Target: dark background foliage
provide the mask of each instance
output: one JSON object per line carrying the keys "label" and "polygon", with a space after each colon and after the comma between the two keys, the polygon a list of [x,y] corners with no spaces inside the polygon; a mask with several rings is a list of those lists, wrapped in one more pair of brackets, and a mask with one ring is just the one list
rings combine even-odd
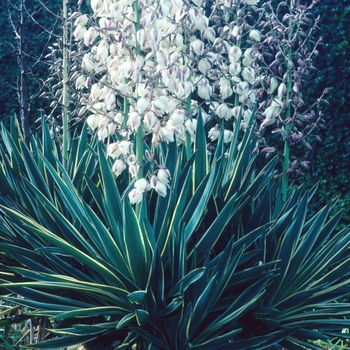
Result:
{"label": "dark background foliage", "polygon": [[331,87],[331,91],[328,95],[329,106],[324,111],[324,117],[328,128],[319,134],[323,141],[322,145],[314,143],[314,151],[311,155],[312,167],[307,181],[311,183],[319,181],[320,185],[314,205],[318,207],[325,205],[331,197],[341,195],[337,206],[344,209],[343,224],[350,223],[350,182],[349,175],[350,165],[349,161],[350,153],[350,86],[349,82],[350,74],[350,0],[322,0],[314,7],[313,12],[320,17],[320,34],[323,38],[322,44],[319,48],[319,55],[314,64],[319,70],[314,76],[306,94],[306,98],[311,101],[318,97],[324,88]]}
{"label": "dark background foliage", "polygon": [[[349,86],[350,60],[350,0],[321,0],[312,10],[316,16],[320,15],[320,34],[324,38],[314,65],[319,69],[310,79],[310,83],[304,94],[305,101],[312,103],[320,96],[322,91],[328,87],[333,88],[328,95],[329,106],[325,106],[323,111],[327,126],[320,134],[323,144],[316,141],[312,144],[314,151],[310,156],[312,166],[306,180],[310,186],[316,182],[320,183],[319,190],[313,203],[315,210],[326,204],[330,198],[341,195],[338,206],[344,208],[344,214],[343,223],[350,223],[350,180],[348,175],[350,168],[349,164],[350,150],[350,90]],[[49,102],[38,97],[43,81],[48,77],[48,67],[43,61],[44,56],[48,53],[47,47],[53,38],[43,27],[59,35],[61,23],[48,11],[43,8],[39,0],[25,0],[28,11],[38,23],[34,23],[28,17],[26,23],[26,48],[27,52],[26,63],[28,70],[28,92],[31,97],[30,104],[30,116],[32,125],[39,116],[39,110],[44,109],[47,115],[50,111]],[[11,114],[19,115],[16,89],[18,82],[19,71],[17,63],[17,41],[7,13],[7,0],[1,0],[2,15],[0,19],[1,32],[0,37],[0,120],[6,124]],[[45,3],[54,14],[60,14],[60,2],[53,1]],[[10,12],[13,22],[18,25],[18,14],[13,8]],[[19,0],[14,0],[14,5],[18,6]]]}

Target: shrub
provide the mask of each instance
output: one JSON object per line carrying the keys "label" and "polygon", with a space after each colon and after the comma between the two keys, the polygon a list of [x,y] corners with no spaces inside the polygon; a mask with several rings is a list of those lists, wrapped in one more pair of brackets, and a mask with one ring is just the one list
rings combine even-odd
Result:
{"label": "shrub", "polygon": [[[147,192],[140,204],[133,208],[127,197],[132,185],[115,181],[103,144],[87,140],[85,128],[76,143],[66,170],[61,164],[59,150],[51,142],[48,129],[44,127],[42,141],[32,139],[30,152],[14,130],[12,136],[3,128],[2,137],[7,152],[1,150],[1,229],[2,299],[29,307],[31,311],[27,315],[34,318],[49,318],[52,326],[45,341],[28,346],[39,349],[60,348],[80,343],[113,345],[115,349],[129,349],[135,344],[141,349],[279,349],[283,347],[290,349],[319,349],[309,340],[347,337],[341,330],[348,326],[349,303],[335,302],[349,292],[349,228],[334,233],[340,214],[327,221],[334,200],[310,219],[306,217],[308,204],[316,189],[305,191],[299,187],[290,187],[286,203],[280,201],[280,182],[273,179],[275,160],[270,161],[257,175],[254,169],[256,142],[253,126],[245,135],[239,152],[235,138],[227,156],[224,151],[222,136],[215,154],[207,155],[204,127],[200,122],[196,138],[196,151],[188,161],[183,150],[174,143],[162,146],[156,156],[173,174],[169,194],[166,198]],[[22,299],[14,298],[9,292],[21,295]]]}

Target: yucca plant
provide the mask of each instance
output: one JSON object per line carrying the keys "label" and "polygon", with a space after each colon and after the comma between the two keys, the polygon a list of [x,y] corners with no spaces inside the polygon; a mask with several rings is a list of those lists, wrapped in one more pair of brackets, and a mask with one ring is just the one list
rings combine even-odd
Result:
{"label": "yucca plant", "polygon": [[[349,303],[341,303],[341,298],[350,292],[348,284],[350,235],[348,228],[340,232],[333,231],[341,214],[327,219],[335,201],[311,218],[307,218],[307,206],[316,189],[290,188],[287,202],[282,202],[278,196],[280,182],[274,178],[275,159],[257,174],[254,167],[257,145],[253,125],[244,135],[241,148],[237,150],[238,130],[227,153],[221,139],[214,154],[207,156],[204,127],[199,120],[193,156],[188,159],[181,148],[174,143],[161,146],[156,156],[173,174],[169,195],[163,198],[152,192],[134,209],[127,196],[130,187],[115,179],[103,145],[94,141],[89,143],[85,129],[75,145],[66,168],[62,165],[58,148],[52,145],[47,128],[43,126],[43,141],[32,140],[30,151],[12,130],[9,134],[4,128],[1,135],[7,151],[2,150],[1,182],[1,224],[0,235],[3,299],[31,308],[28,316],[50,319],[52,327],[46,340],[29,346],[39,349],[54,349],[82,343],[93,349],[97,344],[118,349],[188,349],[316,349],[321,348],[309,341],[333,337],[346,338],[342,331],[348,324]],[[8,293],[20,294],[21,300]]]}

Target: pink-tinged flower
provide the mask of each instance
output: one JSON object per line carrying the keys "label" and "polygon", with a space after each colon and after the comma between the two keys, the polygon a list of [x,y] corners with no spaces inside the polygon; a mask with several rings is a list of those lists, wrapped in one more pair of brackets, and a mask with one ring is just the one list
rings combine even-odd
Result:
{"label": "pink-tinged flower", "polygon": [[231,88],[231,84],[229,80],[226,78],[221,78],[220,81],[219,86],[220,84],[220,91],[221,97],[223,100],[229,97],[233,94],[233,89]]}
{"label": "pink-tinged flower", "polygon": [[129,125],[132,130],[135,131],[137,130],[141,123],[141,118],[139,114],[135,111],[134,111],[130,113],[129,113],[127,125]]}
{"label": "pink-tinged flower", "polygon": [[253,55],[253,49],[251,48],[249,48],[245,50],[244,54],[244,58],[242,62],[245,67],[249,66],[254,62],[255,58]]}
{"label": "pink-tinged flower", "polygon": [[203,58],[199,61],[198,66],[199,71],[205,75],[207,74],[211,67],[211,65],[208,61],[208,60]]}
{"label": "pink-tinged flower", "polygon": [[193,41],[192,40],[191,45],[192,49],[196,55],[200,56],[203,55],[204,51],[204,45],[203,41],[197,39]]}
{"label": "pink-tinged flower", "polygon": [[249,93],[249,86],[247,82],[245,81],[243,81],[238,84],[237,85],[235,91],[236,89],[236,93],[240,95],[243,99],[247,98],[247,97]]}
{"label": "pink-tinged flower", "polygon": [[150,132],[152,129],[156,124],[158,120],[157,116],[156,115],[153,111],[148,111],[145,115],[143,119],[143,126],[145,130],[145,132]]}
{"label": "pink-tinged flower", "polygon": [[110,91],[110,92],[107,93],[105,97],[105,104],[107,111],[111,111],[115,109],[116,105],[116,97],[114,93]]}
{"label": "pink-tinged flower", "polygon": [[166,49],[162,49],[158,51],[157,51],[156,55],[156,59],[159,67],[162,68],[166,68],[169,62],[169,54]]}
{"label": "pink-tinged flower", "polygon": [[219,138],[220,136],[220,131],[218,127],[214,127],[210,129],[208,133],[208,137],[213,141]]}
{"label": "pink-tinged flower", "polygon": [[123,140],[118,143],[119,148],[123,156],[127,156],[131,154],[132,152],[132,143],[128,141]]}
{"label": "pink-tinged flower", "polygon": [[229,120],[232,116],[232,109],[227,106],[227,104],[223,103],[216,108],[215,112],[218,117],[222,119]]}
{"label": "pink-tinged flower", "polygon": [[232,108],[232,114],[234,117],[234,118],[238,119],[239,117],[243,115],[243,108],[240,106],[236,106]]}
{"label": "pink-tinged flower", "polygon": [[142,115],[147,111],[149,110],[151,104],[149,98],[145,97],[142,97],[138,99],[137,104],[137,110],[140,115]]}
{"label": "pink-tinged flower", "polygon": [[162,37],[162,35],[159,29],[155,27],[154,27],[150,30],[149,35],[149,41],[151,48],[152,52],[156,53],[158,51],[159,47],[159,43]]}
{"label": "pink-tinged flower", "polygon": [[276,148],[275,150],[275,147],[267,147],[263,148],[260,152],[261,153],[271,153],[275,152]]}
{"label": "pink-tinged flower", "polygon": [[230,130],[224,130],[224,143],[228,143],[232,141],[233,137],[233,132]]}
{"label": "pink-tinged flower", "polygon": [[182,81],[178,83],[178,88],[176,92],[176,96],[180,99],[185,99],[191,94],[192,90],[192,83],[189,81]]}
{"label": "pink-tinged flower", "polygon": [[91,114],[87,119],[87,123],[89,127],[93,130],[94,130],[99,127],[99,125],[100,123],[103,118],[103,116],[99,114]]}
{"label": "pink-tinged flower", "polygon": [[277,88],[279,84],[278,85],[278,81],[277,78],[273,77],[274,78],[271,78],[269,89],[269,93],[271,94],[275,93],[274,92]]}
{"label": "pink-tinged flower", "polygon": [[118,2],[114,2],[109,6],[109,10],[112,15],[115,19],[118,19],[122,12],[122,4]]}
{"label": "pink-tinged flower", "polygon": [[203,31],[208,27],[209,23],[209,19],[205,16],[196,16],[194,20],[194,25],[192,29],[193,31],[197,29],[202,32]]}
{"label": "pink-tinged flower", "polygon": [[89,19],[88,15],[85,14],[80,16],[75,20],[74,25],[77,26],[85,26],[87,23]]}
{"label": "pink-tinged flower", "polygon": [[138,174],[140,167],[137,163],[133,163],[135,164],[130,164],[129,167],[129,173],[131,174],[132,178],[136,178]]}
{"label": "pink-tinged flower", "polygon": [[75,83],[75,85],[76,89],[80,90],[81,89],[85,86],[86,78],[84,75],[79,76],[76,80]]}
{"label": "pink-tinged flower", "polygon": [[97,35],[95,28],[91,27],[84,33],[84,44],[87,46],[91,45],[94,41]]}
{"label": "pink-tinged flower", "polygon": [[244,80],[248,82],[250,84],[254,84],[255,80],[255,70],[251,67],[245,67],[242,72],[242,76]]}
{"label": "pink-tinged flower", "polygon": [[115,176],[118,176],[125,170],[126,166],[124,162],[120,159],[119,159],[117,160],[116,160],[112,167],[112,171],[117,175]]}
{"label": "pink-tinged flower", "polygon": [[101,0],[91,0],[90,3],[90,5],[92,9],[94,12],[98,12],[103,9],[103,1]]}
{"label": "pink-tinged flower", "polygon": [[283,81],[279,86],[278,88],[278,92],[277,95],[279,100],[282,100],[286,93],[287,89],[286,85]]}
{"label": "pink-tinged flower", "polygon": [[98,139],[99,141],[103,141],[107,138],[109,134],[108,132],[108,128],[106,127],[102,128],[101,127],[98,131]]}
{"label": "pink-tinged flower", "polygon": [[139,193],[143,193],[150,190],[151,188],[150,184],[148,183],[146,179],[142,178],[135,182],[134,187]]}
{"label": "pink-tinged flower", "polygon": [[268,108],[262,113],[265,117],[265,119],[261,125],[261,127],[266,127],[266,126],[274,124],[278,115],[280,114],[282,110],[280,101],[276,100],[274,100]]}
{"label": "pink-tinged flower", "polygon": [[131,204],[136,204],[141,202],[143,197],[143,193],[141,192],[142,193],[138,192],[135,188],[129,192],[128,196]]}
{"label": "pink-tinged flower", "polygon": [[206,39],[207,39],[212,42],[216,39],[216,35],[215,31],[212,27],[208,27],[204,30],[203,35]]}
{"label": "pink-tinged flower", "polygon": [[167,194],[167,184],[165,184],[159,181],[158,177],[154,175],[151,177],[150,184],[151,188],[155,189],[157,193],[163,197],[165,197]]}
{"label": "pink-tinged flower", "polygon": [[200,80],[198,84],[197,89],[198,96],[205,100],[209,100],[211,98],[212,92],[212,88],[209,84],[209,81],[205,78],[204,78]]}
{"label": "pink-tinged flower", "polygon": [[248,5],[257,5],[259,2],[259,0],[242,0]]}
{"label": "pink-tinged flower", "polygon": [[169,170],[165,168],[165,169],[162,168],[158,170],[157,177],[160,182],[166,185],[169,183],[169,180],[171,177]]}
{"label": "pink-tinged flower", "polygon": [[230,61],[234,62],[238,62],[242,55],[242,51],[241,51],[240,47],[236,46],[232,46],[229,51],[229,55]]}
{"label": "pink-tinged flower", "polygon": [[75,39],[76,41],[77,39],[77,41],[82,39],[83,38],[86,31],[87,30],[85,26],[77,26],[75,30],[74,31],[73,35]]}
{"label": "pink-tinged flower", "polygon": [[121,155],[121,150],[119,148],[119,144],[117,143],[110,143],[107,148],[107,155],[113,158],[116,158]]}
{"label": "pink-tinged flower", "polygon": [[165,142],[169,143],[170,142],[174,142],[174,129],[175,128],[168,125],[164,127],[163,127],[159,130],[158,135],[160,138],[161,142]]}
{"label": "pink-tinged flower", "polygon": [[85,72],[90,72],[94,69],[94,65],[93,64],[89,58],[89,55],[85,54],[82,61],[82,66],[83,70],[87,71]]}
{"label": "pink-tinged flower", "polygon": [[261,38],[259,31],[258,31],[254,29],[250,31],[249,36],[252,40],[259,42],[260,42]]}
{"label": "pink-tinged flower", "polygon": [[242,69],[241,70],[241,66],[240,63],[236,62],[234,62],[230,64],[229,69],[230,74],[234,76],[238,76],[240,73]]}
{"label": "pink-tinged flower", "polygon": [[234,28],[232,30],[231,35],[235,37],[238,37],[241,33],[241,28],[238,26],[234,26]]}
{"label": "pink-tinged flower", "polygon": [[167,186],[159,181],[158,182],[155,187],[155,190],[160,196],[165,197],[166,197],[167,193]]}
{"label": "pink-tinged flower", "polygon": [[114,134],[116,130],[117,125],[115,123],[111,122],[107,127],[109,135],[114,135]]}
{"label": "pink-tinged flower", "polygon": [[101,90],[98,84],[96,83],[92,85],[90,93],[90,97],[92,101],[96,101],[98,98],[99,100],[99,98],[101,94]]}
{"label": "pink-tinged flower", "polygon": [[192,137],[193,136],[194,136],[196,132],[197,124],[197,119],[189,119],[185,122],[185,126],[188,131]]}
{"label": "pink-tinged flower", "polygon": [[107,59],[109,52],[109,46],[106,40],[101,40],[97,48],[96,53],[97,57],[103,62]]}
{"label": "pink-tinged flower", "polygon": [[185,112],[186,111],[177,109],[171,114],[170,119],[170,121],[173,126],[176,127],[179,125],[182,125],[184,122]]}

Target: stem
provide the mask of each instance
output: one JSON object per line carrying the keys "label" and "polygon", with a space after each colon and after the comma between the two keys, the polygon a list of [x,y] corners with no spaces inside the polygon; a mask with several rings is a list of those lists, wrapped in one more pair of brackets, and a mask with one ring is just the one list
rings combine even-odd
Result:
{"label": "stem", "polygon": [[[140,166],[140,169],[137,176],[137,179],[140,179],[144,177],[143,165],[144,147],[144,131],[142,125],[142,121],[140,125],[137,129],[135,137],[136,147],[136,157],[137,161]],[[140,29],[140,12],[138,0],[134,2],[135,24],[135,35]],[[140,49],[139,44],[136,39],[136,43],[135,50],[137,57],[141,53]],[[138,96],[136,96],[136,99],[138,99]],[[137,90],[137,85],[136,87],[136,92]]]}
{"label": "stem", "polygon": [[[292,61],[292,49],[289,43],[288,53],[287,68],[287,83],[286,100],[286,104],[287,108],[285,116],[289,123],[285,125],[285,133],[284,148],[282,170],[282,186],[281,190],[282,202],[286,202],[287,198],[288,178],[287,171],[289,167],[290,153],[290,148],[288,140],[290,135],[291,128],[292,126],[290,122],[291,112],[291,105],[289,101],[292,89],[292,77],[291,73],[292,67],[291,63]],[[289,23],[289,32],[288,37],[290,42],[292,34],[293,28],[292,22],[290,18]],[[293,0],[290,0],[290,13],[293,8]]]}
{"label": "stem", "polygon": [[[185,152],[187,161],[189,159],[190,159],[192,153],[192,149],[191,136],[189,132],[186,132],[185,141]],[[187,97],[186,102],[186,112],[190,115],[192,114],[191,101],[191,94]]]}
{"label": "stem", "polygon": [[69,96],[68,83],[69,80],[68,75],[68,7],[67,9],[68,0],[63,0],[63,35],[62,39],[63,45],[63,77],[62,82],[63,86],[62,97],[62,112],[63,134],[63,165],[65,169],[67,167],[68,155],[69,150],[70,146],[69,118],[68,107]]}
{"label": "stem", "polygon": [[29,145],[30,132],[29,121],[29,109],[27,89],[26,83],[27,77],[25,62],[24,45],[25,47],[25,9],[25,0],[22,0],[20,6],[20,14],[19,37],[19,52],[18,59],[20,67],[20,81],[19,94],[20,114],[21,124],[23,135],[24,140],[26,145]]}

